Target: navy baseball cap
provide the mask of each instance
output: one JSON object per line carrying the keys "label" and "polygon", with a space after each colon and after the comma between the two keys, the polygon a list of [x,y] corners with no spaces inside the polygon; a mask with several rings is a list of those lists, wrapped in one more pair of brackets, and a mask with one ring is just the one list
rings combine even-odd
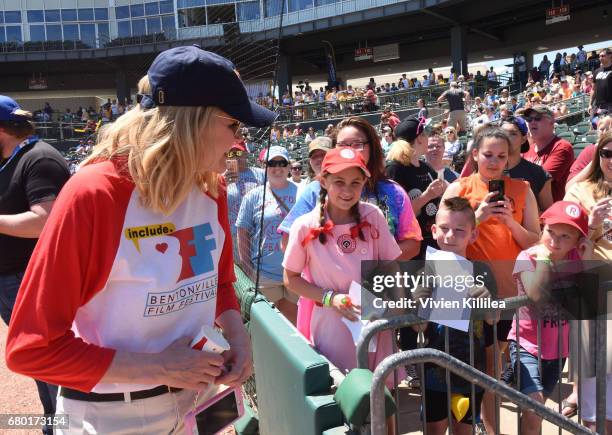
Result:
{"label": "navy baseball cap", "polygon": [[22,110],[15,100],[7,96],[0,95],[0,121],[25,121],[31,119],[31,115],[29,112]]}
{"label": "navy baseball cap", "polygon": [[144,96],[140,104],[147,109],[153,106],[214,106],[219,108],[246,125],[257,127],[264,127],[270,125],[276,117],[276,113],[265,108],[250,100],[244,85],[237,72],[233,63],[223,57],[195,46],[183,46],[174,48],[161,52],[153,62],[147,73],[151,87],[152,96]]}

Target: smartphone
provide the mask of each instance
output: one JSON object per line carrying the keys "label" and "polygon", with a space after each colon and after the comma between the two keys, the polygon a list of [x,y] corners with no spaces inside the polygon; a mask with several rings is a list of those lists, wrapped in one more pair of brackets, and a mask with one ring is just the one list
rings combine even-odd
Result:
{"label": "smartphone", "polygon": [[504,201],[505,199],[504,194],[505,196],[505,189],[504,180],[498,179],[500,180],[490,180],[488,184],[488,188],[489,192],[493,192],[496,191],[499,193],[489,200],[492,202],[500,201]]}
{"label": "smartphone", "polygon": [[244,405],[240,388],[228,388],[210,399],[206,402],[185,415],[185,423],[186,433],[196,435],[215,435],[219,434],[241,417],[244,415]]}

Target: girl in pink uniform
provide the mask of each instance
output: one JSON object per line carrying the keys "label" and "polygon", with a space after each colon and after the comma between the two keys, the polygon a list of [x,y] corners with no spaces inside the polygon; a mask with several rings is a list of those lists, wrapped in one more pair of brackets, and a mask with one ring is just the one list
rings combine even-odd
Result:
{"label": "girl in pink uniform", "polygon": [[[352,282],[361,283],[361,262],[367,260],[394,260],[400,256],[401,251],[389,229],[385,218],[379,208],[374,205],[360,201],[362,189],[370,174],[362,156],[347,146],[330,150],[323,159],[320,201],[315,209],[297,219],[291,229],[283,263],[285,285],[292,291],[315,302],[310,321],[310,338],[315,347],[336,366],[345,372],[356,367],[356,348],[351,334],[343,319],[358,320],[361,308],[353,303],[347,295]],[[375,352],[370,353],[370,369],[374,368],[376,363],[392,352],[391,337],[379,337]]]}

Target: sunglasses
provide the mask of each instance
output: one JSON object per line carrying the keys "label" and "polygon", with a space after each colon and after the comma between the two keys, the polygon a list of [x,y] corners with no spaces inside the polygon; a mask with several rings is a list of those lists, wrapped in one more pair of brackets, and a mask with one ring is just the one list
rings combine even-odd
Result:
{"label": "sunglasses", "polygon": [[542,120],[542,116],[531,116],[533,117],[528,117],[524,119],[528,122],[536,121],[540,121]]}
{"label": "sunglasses", "polygon": [[230,151],[226,153],[226,157],[230,159],[233,158],[237,157],[241,157],[244,155],[246,155],[246,152],[238,150],[234,151]]}
{"label": "sunglasses", "polygon": [[302,167],[300,166],[298,167],[292,167],[291,170],[293,171],[297,170],[301,171],[302,169]]}
{"label": "sunglasses", "polygon": [[233,118],[223,116],[219,115],[214,115],[219,118],[235,121],[234,122],[226,126],[232,130],[233,130],[233,134],[235,138],[241,137],[241,131],[243,127],[243,124],[239,121]]}
{"label": "sunglasses", "polygon": [[599,154],[600,158],[608,159],[612,159],[612,150],[608,149],[600,149]]}
{"label": "sunglasses", "polygon": [[337,143],[337,147],[350,147],[358,151],[362,151],[368,143],[369,142],[351,142],[353,143],[339,142],[341,143]]}
{"label": "sunglasses", "polygon": [[271,160],[270,162],[269,160],[267,166],[270,167],[287,167],[289,163],[285,160]]}

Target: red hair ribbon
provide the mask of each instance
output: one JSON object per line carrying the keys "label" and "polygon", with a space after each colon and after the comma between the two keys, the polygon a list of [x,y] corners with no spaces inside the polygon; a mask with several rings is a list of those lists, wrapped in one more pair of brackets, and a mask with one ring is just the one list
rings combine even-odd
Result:
{"label": "red hair ribbon", "polygon": [[370,228],[371,224],[366,221],[364,221],[350,228],[350,234],[351,238],[355,239],[359,236],[359,231],[364,228]]}
{"label": "red hair ribbon", "polygon": [[319,227],[311,228],[302,242],[302,246],[304,247],[311,241],[319,237],[321,233],[327,234],[331,236],[332,234],[332,230],[334,227],[334,223],[329,219],[324,225],[325,226]]}

